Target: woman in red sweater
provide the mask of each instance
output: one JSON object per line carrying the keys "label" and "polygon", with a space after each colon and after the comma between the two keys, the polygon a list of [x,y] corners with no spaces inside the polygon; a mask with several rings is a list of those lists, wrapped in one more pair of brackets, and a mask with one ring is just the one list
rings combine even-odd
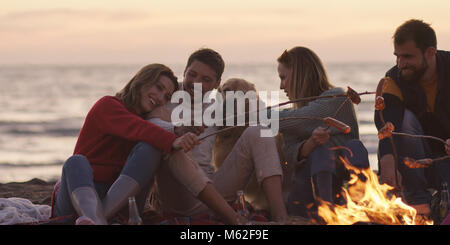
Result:
{"label": "woman in red sweater", "polygon": [[77,219],[77,224],[107,224],[107,220],[127,204],[128,197],[136,196],[139,210],[142,211],[154,174],[161,161],[162,152],[169,153],[174,149],[182,149],[189,152],[198,142],[196,135],[189,133],[179,137],[143,119],[143,117],[157,107],[163,105],[170,100],[171,96],[178,88],[177,79],[169,68],[160,64],[152,64],[144,67],[131,79],[125,87],[114,96],[106,96],[97,101],[87,115],[76,144],[74,154],[64,163],[61,179],[61,183],[53,207],[53,216],[57,217],[76,213],[81,217]]}

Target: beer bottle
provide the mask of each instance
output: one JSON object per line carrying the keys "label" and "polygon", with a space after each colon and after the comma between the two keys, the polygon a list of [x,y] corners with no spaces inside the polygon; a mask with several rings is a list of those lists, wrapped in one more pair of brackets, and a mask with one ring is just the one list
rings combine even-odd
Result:
{"label": "beer bottle", "polygon": [[247,206],[245,199],[244,192],[243,190],[238,190],[237,193],[237,201],[236,199],[237,207],[237,213],[244,217],[249,218],[250,214],[248,209]]}
{"label": "beer bottle", "polygon": [[441,193],[440,198],[440,206],[439,204],[440,210],[440,216],[441,220],[445,219],[448,213],[449,207],[449,197],[448,186],[447,182],[444,181],[442,185]]}

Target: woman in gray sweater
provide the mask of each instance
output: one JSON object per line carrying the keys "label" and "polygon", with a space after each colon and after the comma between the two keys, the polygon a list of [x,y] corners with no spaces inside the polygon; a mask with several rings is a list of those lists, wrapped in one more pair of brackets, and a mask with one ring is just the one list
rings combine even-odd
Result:
{"label": "woman in gray sweater", "polygon": [[[352,164],[361,167],[369,167],[368,155],[367,151],[359,139],[359,131],[354,107],[350,100],[346,102],[337,114],[335,114],[346,99],[345,97],[336,97],[296,102],[291,109],[280,111],[280,131],[283,136],[285,144],[284,149],[284,155],[289,166],[293,168],[293,179],[287,206],[290,215],[310,216],[314,214],[319,200],[335,203],[336,190],[339,190],[343,179],[347,175],[345,169],[337,159],[336,154],[347,156]],[[326,72],[320,58],[310,49],[303,47],[295,47],[285,51],[278,59],[278,71],[281,82],[279,88],[284,90],[290,100],[315,96],[345,94],[342,88],[334,87],[328,80]],[[332,117],[346,124],[351,127],[351,132],[347,134],[341,132],[333,128],[328,129],[326,124],[319,120],[289,119],[293,117],[310,117],[319,118]],[[348,151],[334,151],[329,148],[336,146],[345,146],[351,149],[354,155],[351,159]]]}

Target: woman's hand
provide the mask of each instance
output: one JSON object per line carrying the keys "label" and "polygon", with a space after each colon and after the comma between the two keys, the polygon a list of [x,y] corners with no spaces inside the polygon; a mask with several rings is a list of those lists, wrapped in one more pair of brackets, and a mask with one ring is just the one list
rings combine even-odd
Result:
{"label": "woman's hand", "polygon": [[445,149],[447,154],[450,155],[450,139],[447,139],[446,142]]}
{"label": "woman's hand", "polygon": [[300,147],[299,152],[297,159],[299,160],[306,157],[318,146],[325,144],[329,140],[330,136],[330,130],[319,126],[313,131],[311,137]]}
{"label": "woman's hand", "polygon": [[176,139],[175,140],[172,145],[172,148],[176,150],[181,149],[182,149],[186,152],[190,151],[192,149],[197,145],[200,143],[196,135],[193,133],[188,132],[188,133],[185,134],[181,136]]}
{"label": "woman's hand", "polygon": [[313,131],[311,136],[310,139],[313,140],[316,145],[317,146],[325,144],[329,140],[331,131],[319,126]]}

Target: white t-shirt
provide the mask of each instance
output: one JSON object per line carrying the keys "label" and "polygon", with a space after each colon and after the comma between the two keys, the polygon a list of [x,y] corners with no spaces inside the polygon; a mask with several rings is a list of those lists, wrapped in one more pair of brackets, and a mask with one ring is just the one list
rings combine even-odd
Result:
{"label": "white t-shirt", "polygon": [[[214,167],[212,163],[212,153],[216,136],[212,135],[202,140],[199,145],[192,149],[191,152],[194,158],[203,170],[209,178],[214,172]],[[170,122],[165,121],[159,118],[154,118],[147,120],[150,122],[170,132],[174,133],[174,125]],[[200,138],[206,135],[217,131],[217,127],[213,126],[214,127],[207,127],[203,133],[198,136]],[[165,107],[170,112],[179,104],[167,103]],[[203,111],[211,104],[203,104],[202,107]]]}

